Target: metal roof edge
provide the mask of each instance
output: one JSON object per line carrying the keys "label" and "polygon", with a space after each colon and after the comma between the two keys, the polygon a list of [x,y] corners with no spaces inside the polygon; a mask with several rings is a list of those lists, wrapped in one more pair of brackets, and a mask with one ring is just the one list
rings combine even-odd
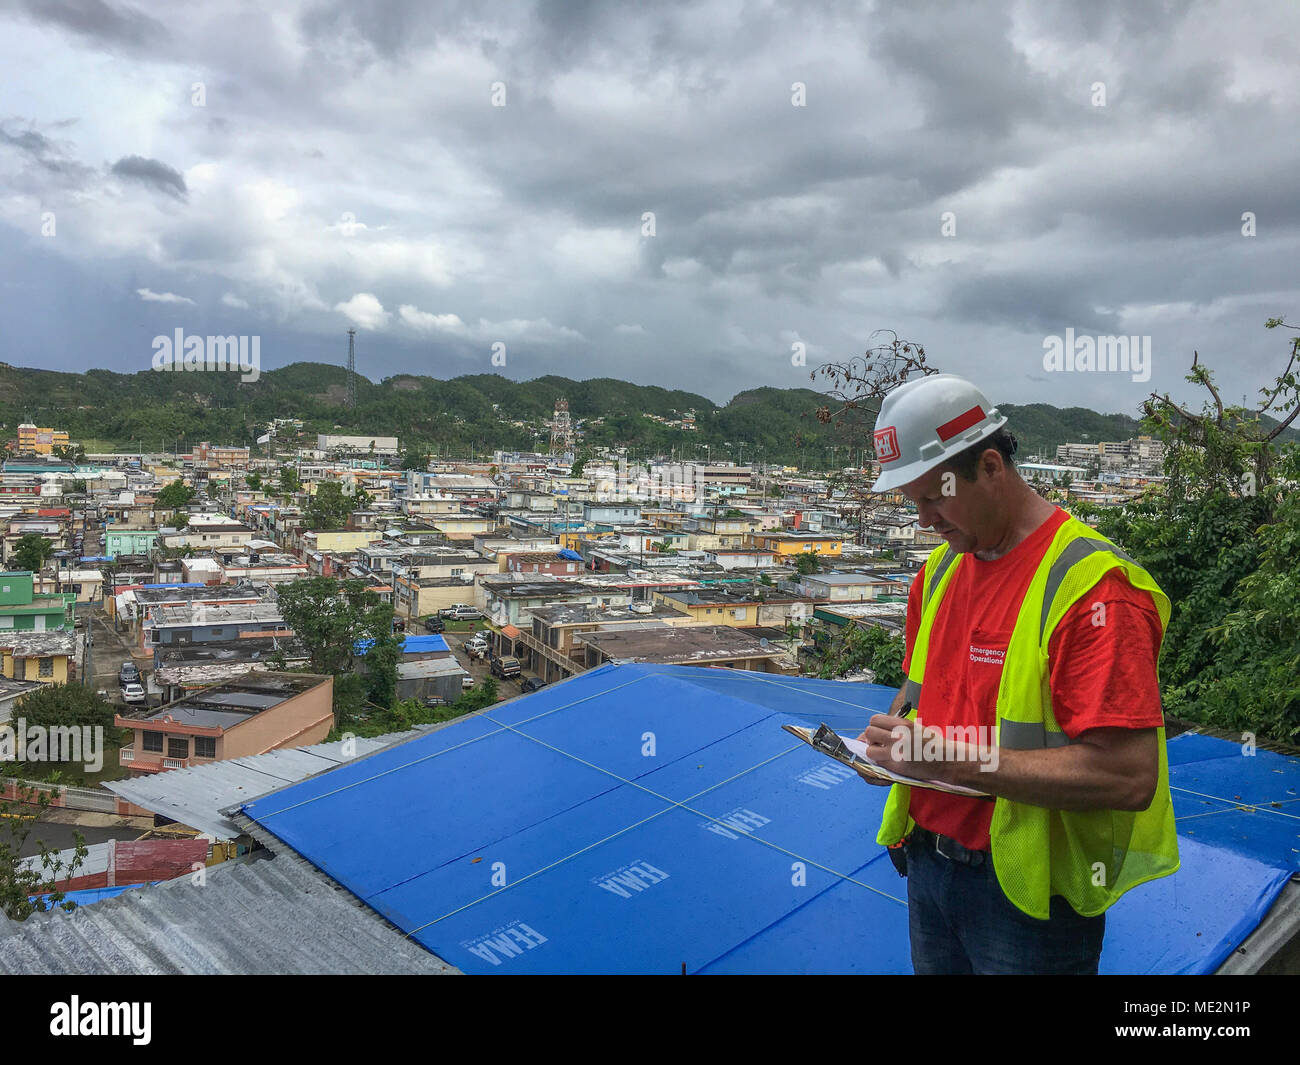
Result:
{"label": "metal roof edge", "polygon": [[1262,922],[1225,960],[1216,971],[1214,975],[1256,975],[1300,933],[1300,882],[1296,881],[1300,875],[1295,873],[1280,893]]}

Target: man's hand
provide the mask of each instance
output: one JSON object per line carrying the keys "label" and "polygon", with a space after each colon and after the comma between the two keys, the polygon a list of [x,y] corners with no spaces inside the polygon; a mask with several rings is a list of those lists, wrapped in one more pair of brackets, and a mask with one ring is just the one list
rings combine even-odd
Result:
{"label": "man's hand", "polygon": [[[889,714],[877,714],[871,718],[867,728],[857,739],[867,745],[867,755],[874,763],[895,773],[917,779],[929,779],[937,777],[941,771],[941,765],[923,760],[924,738],[926,731],[918,722]],[[886,786],[888,781],[871,781]]]}

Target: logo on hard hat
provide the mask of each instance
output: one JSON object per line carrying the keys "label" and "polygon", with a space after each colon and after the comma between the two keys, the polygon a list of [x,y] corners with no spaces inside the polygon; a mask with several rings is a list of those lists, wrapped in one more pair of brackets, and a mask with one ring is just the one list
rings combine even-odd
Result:
{"label": "logo on hard hat", "polygon": [[900,457],[900,452],[896,431],[893,425],[885,428],[876,430],[873,435],[874,444],[878,460],[883,463],[893,461]]}

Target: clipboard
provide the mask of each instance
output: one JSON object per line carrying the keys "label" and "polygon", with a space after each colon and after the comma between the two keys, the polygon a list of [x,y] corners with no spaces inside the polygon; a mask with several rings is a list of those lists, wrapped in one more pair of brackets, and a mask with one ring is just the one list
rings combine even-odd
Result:
{"label": "clipboard", "polygon": [[969,797],[990,799],[994,797],[979,790],[932,780],[921,780],[897,774],[873,762],[865,755],[866,746],[855,739],[838,735],[830,726],[823,723],[815,730],[806,727],[786,724],[780,727],[809,745],[815,750],[853,769],[869,784],[891,784],[895,783]]}

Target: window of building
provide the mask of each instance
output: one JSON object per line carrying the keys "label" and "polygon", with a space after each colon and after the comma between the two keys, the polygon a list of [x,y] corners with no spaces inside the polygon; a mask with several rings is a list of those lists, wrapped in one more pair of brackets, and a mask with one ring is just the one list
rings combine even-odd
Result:
{"label": "window of building", "polygon": [[142,750],[149,752],[156,752],[161,753],[163,749],[163,734],[159,732],[145,731],[142,735]]}
{"label": "window of building", "polygon": [[200,736],[195,738],[194,743],[194,752],[196,757],[216,758],[216,741],[215,737],[204,737]]}
{"label": "window of building", "polygon": [[44,657],[39,660],[39,677],[45,678],[54,676],[53,657]]}
{"label": "window of building", "polygon": [[189,753],[189,742],[188,738],[182,738],[168,737],[167,742],[167,757],[177,759],[183,759],[188,757]]}

